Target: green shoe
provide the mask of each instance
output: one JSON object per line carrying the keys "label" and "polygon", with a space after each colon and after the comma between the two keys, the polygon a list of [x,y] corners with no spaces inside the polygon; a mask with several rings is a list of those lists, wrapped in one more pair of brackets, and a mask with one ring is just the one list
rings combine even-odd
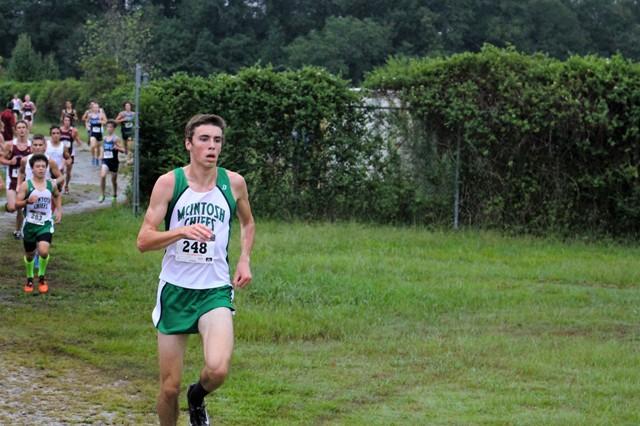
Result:
{"label": "green shoe", "polygon": [[104,202],[105,198],[104,194],[103,196],[102,194],[99,198],[99,200],[97,200],[101,203]]}

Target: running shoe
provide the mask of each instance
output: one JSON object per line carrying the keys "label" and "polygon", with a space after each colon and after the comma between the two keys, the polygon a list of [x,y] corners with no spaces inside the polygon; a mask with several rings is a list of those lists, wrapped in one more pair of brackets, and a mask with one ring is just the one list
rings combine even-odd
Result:
{"label": "running shoe", "polygon": [[187,396],[189,412],[191,426],[210,426],[210,422],[209,417],[206,410],[204,399],[201,404],[196,406],[197,405],[192,404],[191,400],[188,396],[191,392],[193,387],[195,387],[195,384],[191,384],[188,389]]}
{"label": "running shoe", "polygon": [[97,200],[101,203],[104,202],[105,198],[104,194],[103,196],[102,194],[99,198],[99,200]]}
{"label": "running shoe", "polygon": [[34,289],[34,285],[33,278],[28,278],[27,281],[24,286],[24,292],[28,294],[30,294],[32,293]]}
{"label": "running shoe", "polygon": [[13,232],[13,235],[14,239],[19,240],[21,240],[23,237],[22,232],[17,230]]}
{"label": "running shoe", "polygon": [[70,188],[66,187],[64,189],[64,194],[69,194],[69,189]]}
{"label": "running shoe", "polygon": [[46,276],[39,276],[39,282],[38,289],[41,294],[44,294],[48,292],[48,283],[45,277]]}

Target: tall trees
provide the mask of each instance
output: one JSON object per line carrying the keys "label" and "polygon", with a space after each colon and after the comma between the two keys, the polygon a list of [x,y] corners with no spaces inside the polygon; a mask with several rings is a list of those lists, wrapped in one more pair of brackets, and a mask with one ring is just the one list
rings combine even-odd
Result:
{"label": "tall trees", "polygon": [[352,17],[338,18],[330,17],[322,31],[313,31],[307,36],[300,37],[293,41],[287,48],[291,65],[296,66],[302,66],[308,64],[326,67],[329,71],[343,75],[357,81],[362,77],[365,71],[372,69],[375,65],[382,64],[387,56],[391,53],[391,29],[370,19],[360,20]]}
{"label": "tall trees", "polygon": [[58,66],[52,53],[48,54],[43,61],[42,55],[34,50],[30,36],[26,34],[21,34],[18,38],[17,42],[11,53],[11,58],[8,65],[7,70],[8,77],[17,81],[34,81],[42,79],[52,79],[59,78],[59,73]]}
{"label": "tall trees", "polygon": [[297,67],[305,63],[321,65],[357,80],[386,55],[425,56],[479,50],[486,43],[502,46],[511,45],[524,52],[541,51],[560,58],[573,54],[595,53],[606,56],[619,52],[632,59],[640,60],[640,2],[636,0],[64,0],[0,0],[0,57],[8,58],[20,33],[30,35],[35,50],[44,54],[53,53],[63,76],[78,75],[87,68],[88,46],[94,51],[91,62],[104,64],[100,54],[113,59],[118,67],[130,71],[131,57],[146,63],[156,75],[168,75],[179,70],[202,75],[223,71],[232,72],[257,62],[273,64],[278,69]]}

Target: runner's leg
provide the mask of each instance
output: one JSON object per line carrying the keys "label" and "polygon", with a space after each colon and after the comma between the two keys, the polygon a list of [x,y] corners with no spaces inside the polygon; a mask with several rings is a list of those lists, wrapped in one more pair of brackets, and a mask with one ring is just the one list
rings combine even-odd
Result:
{"label": "runner's leg", "polygon": [[199,331],[202,337],[205,365],[200,374],[200,382],[202,386],[206,391],[211,392],[222,385],[228,373],[233,349],[233,324],[231,311],[225,307],[221,307],[212,310],[208,312],[199,319],[198,325]]}
{"label": "runner's leg", "polygon": [[157,402],[157,410],[160,421],[160,425],[176,425],[179,411],[178,399],[180,388],[184,356],[188,335],[166,335],[158,332],[158,346],[160,377],[160,391]]}

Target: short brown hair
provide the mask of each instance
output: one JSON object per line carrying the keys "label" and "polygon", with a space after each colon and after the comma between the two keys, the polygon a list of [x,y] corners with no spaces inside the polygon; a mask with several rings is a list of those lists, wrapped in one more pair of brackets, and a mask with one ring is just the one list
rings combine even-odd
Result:
{"label": "short brown hair", "polygon": [[33,168],[36,162],[42,161],[48,164],[49,161],[47,157],[43,154],[33,154],[29,160],[29,165]]}
{"label": "short brown hair", "polygon": [[217,115],[213,114],[196,114],[188,121],[185,127],[185,140],[191,140],[196,128],[203,125],[213,125],[221,128],[223,135],[222,137],[224,141],[224,131],[226,127],[226,124],[223,118]]}
{"label": "short brown hair", "polygon": [[45,141],[45,139],[44,135],[40,134],[36,134],[33,136],[33,140],[41,140]]}

